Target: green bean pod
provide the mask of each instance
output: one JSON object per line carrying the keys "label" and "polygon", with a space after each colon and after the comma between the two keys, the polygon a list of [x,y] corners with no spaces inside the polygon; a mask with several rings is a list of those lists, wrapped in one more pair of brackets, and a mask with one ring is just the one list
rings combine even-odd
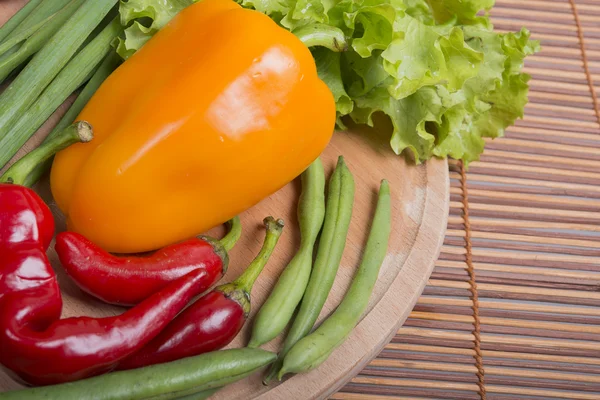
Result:
{"label": "green bean pod", "polygon": [[252,333],[248,347],[254,348],[268,342],[280,334],[291,319],[296,308],[302,299],[310,277],[312,266],[313,251],[316,240],[323,224],[325,212],[325,174],[322,162],[317,158],[301,176],[302,184],[302,193],[299,200],[298,209],[298,217],[301,235],[301,243],[298,251],[280,276],[278,281],[268,298],[259,311],[254,321]]}
{"label": "green bean pod", "polygon": [[167,363],[132,370],[115,372],[75,382],[3,393],[0,394],[1,400],[60,400],[67,399],[90,400],[114,400],[173,399],[221,387],[241,379],[274,361],[276,357],[274,353],[258,349],[243,348],[212,352]]}
{"label": "green bean pod", "polygon": [[388,183],[384,180],[381,184],[377,206],[372,225],[361,263],[350,287],[343,300],[333,314],[328,318],[312,333],[306,336],[295,344],[284,359],[283,366],[278,375],[280,380],[286,373],[299,373],[308,371],[315,368],[325,361],[336,348],[340,346],[358,323],[367,307],[382,264],[386,256],[391,228],[391,210],[390,191]]}
{"label": "green bean pod", "polygon": [[215,389],[211,389],[196,393],[181,397],[178,398],[178,400],[203,400],[207,399],[221,389],[222,388],[213,388]]}
{"label": "green bean pod", "polygon": [[351,218],[354,199],[355,182],[352,174],[345,164],[344,159],[340,156],[335,170],[329,182],[328,196],[323,229],[319,242],[317,254],[309,282],[296,317],[287,336],[278,360],[272,367],[264,382],[268,382],[276,376],[288,351],[301,339],[308,334],[313,327],[329,294],[337,273],[344,249]]}

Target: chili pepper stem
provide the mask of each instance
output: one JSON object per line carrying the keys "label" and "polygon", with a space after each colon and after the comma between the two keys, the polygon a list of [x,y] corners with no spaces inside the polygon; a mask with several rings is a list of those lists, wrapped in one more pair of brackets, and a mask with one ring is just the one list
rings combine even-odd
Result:
{"label": "chili pepper stem", "polygon": [[241,222],[239,216],[237,216],[228,221],[227,225],[229,226],[229,231],[220,241],[220,242],[224,249],[228,252],[233,248],[241,236],[242,230]]}
{"label": "chili pepper stem", "polygon": [[276,220],[272,217],[268,217],[263,220],[267,230],[264,243],[259,253],[242,275],[232,283],[238,288],[246,293],[251,293],[253,285],[265,266],[282,232],[284,226],[284,222],[281,218]]}
{"label": "chili pepper stem", "polygon": [[297,37],[308,47],[321,46],[325,47],[334,52],[345,52],[348,48],[348,43],[342,30],[326,24],[315,23],[313,24],[303,26],[291,32]]}
{"label": "chili pepper stem", "polygon": [[66,128],[60,133],[37,148],[22,158],[10,167],[0,178],[0,183],[10,183],[24,185],[30,173],[40,164],[44,162],[60,151],[73,144],[81,142],[86,143],[93,139],[93,130],[91,125],[84,121],[79,121]]}

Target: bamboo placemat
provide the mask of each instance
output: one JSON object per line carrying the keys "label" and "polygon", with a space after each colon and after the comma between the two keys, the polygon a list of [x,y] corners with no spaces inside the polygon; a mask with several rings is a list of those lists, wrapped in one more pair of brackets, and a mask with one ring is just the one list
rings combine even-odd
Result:
{"label": "bamboo placemat", "polygon": [[466,173],[459,162],[450,162],[451,206],[447,235],[441,255],[428,285],[409,319],[379,357],[337,394],[332,399],[390,400],[395,399],[493,399],[497,400],[552,399],[600,399],[600,112],[597,95],[600,91],[600,0],[497,0],[491,16],[497,30],[514,31],[525,25],[542,44],[543,51],[527,59],[525,71],[532,75],[530,97],[525,118],[509,129],[505,138],[489,141],[482,160],[471,165]]}

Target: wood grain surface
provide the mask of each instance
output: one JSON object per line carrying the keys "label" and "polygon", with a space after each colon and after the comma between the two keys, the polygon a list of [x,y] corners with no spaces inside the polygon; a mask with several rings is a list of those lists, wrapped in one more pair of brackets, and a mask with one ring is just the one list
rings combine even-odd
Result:
{"label": "wood grain surface", "polygon": [[[338,155],[343,154],[356,179],[356,195],[353,217],[344,255],[334,286],[319,320],[330,314],[343,297],[359,263],[374,210],[379,182],[383,178],[390,180],[393,202],[393,227],[388,254],[385,260],[366,315],[347,340],[321,367],[307,374],[294,376],[277,385],[266,387],[261,384],[259,374],[224,389],[215,395],[214,399],[321,399],[331,395],[363,368],[389,341],[409,314],[426,284],[442,245],[447,221],[449,194],[448,166],[445,161],[435,160],[419,166],[411,166],[391,151],[388,141],[389,127],[378,130],[356,127],[349,132],[338,132],[322,156],[327,173],[331,173]],[[259,250],[264,234],[260,221],[267,215],[284,218],[286,227],[272,259],[257,282],[252,293],[252,316],[257,311],[276,281],[279,274],[292,257],[299,244],[299,234],[295,212],[300,189],[299,181],[296,180],[243,214],[241,218],[245,234],[231,253],[230,267],[224,281],[237,277]],[[88,315],[107,316],[122,312],[121,308],[105,305],[80,291],[65,275],[52,249],[49,254],[58,276],[64,299],[64,316]],[[52,200],[47,182],[42,182],[36,189],[50,205],[56,217],[59,231],[64,229],[64,221]],[[16,11],[23,0],[5,0],[0,3],[0,24]],[[0,390],[11,390],[20,387],[5,374],[0,372]],[[230,346],[235,348],[247,344],[250,322]],[[25,147],[30,148],[40,141],[52,126],[53,119]],[[281,342],[279,338],[263,347],[276,352]],[[220,227],[209,232],[217,236],[223,233]]]}

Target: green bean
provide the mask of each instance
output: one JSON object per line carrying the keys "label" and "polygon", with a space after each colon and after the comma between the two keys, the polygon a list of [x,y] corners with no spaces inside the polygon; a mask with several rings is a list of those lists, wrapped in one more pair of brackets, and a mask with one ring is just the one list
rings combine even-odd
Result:
{"label": "green bean", "polygon": [[279,380],[287,373],[296,373],[305,372],[315,368],[325,361],[336,348],[341,345],[357,324],[367,307],[382,264],[386,256],[391,228],[391,210],[390,191],[388,182],[384,180],[381,184],[378,201],[371,229],[361,263],[350,287],[344,298],[333,314],[328,318],[312,333],[306,336],[295,344],[286,356],[278,376]]}
{"label": "green bean", "polygon": [[43,0],[31,0],[23,6],[19,11],[0,28],[0,44],[23,22],[42,1]]}
{"label": "green bean", "polygon": [[221,389],[222,388],[214,388],[216,389],[211,389],[193,394],[177,398],[179,399],[177,400],[203,400],[207,399]]}
{"label": "green bean", "polygon": [[[79,94],[74,102],[55,127],[46,138],[44,142],[50,140],[72,123],[73,123],[94,94],[100,86],[117,67],[122,60],[118,54],[114,51],[110,51],[100,66],[96,70]],[[26,186],[30,187],[38,181],[51,166],[53,157],[43,163],[37,165],[27,178],[26,182]]]}
{"label": "green bean", "polygon": [[301,235],[301,243],[298,251],[281,275],[277,283],[255,318],[251,337],[248,347],[254,348],[268,342],[281,333],[292,317],[295,310],[302,298],[308,283],[311,271],[314,245],[322,226],[325,212],[325,174],[321,160],[317,158],[301,176],[302,184],[302,192],[298,206],[298,217]]}
{"label": "green bean", "polygon": [[112,50],[111,43],[121,32],[123,28],[118,18],[116,18],[65,66],[31,106],[23,113],[7,134],[0,138],[0,166],[6,164],[9,160],[66,99],[74,91],[84,82],[107,54]]}
{"label": "green bean", "polygon": [[212,352],[167,363],[131,370],[115,372],[75,382],[10,392],[0,394],[0,400],[59,400],[66,399],[89,400],[133,400],[153,398],[158,399],[175,398],[224,386],[243,378],[269,364],[276,358],[274,353],[258,349],[243,348]]}
{"label": "green bean", "polygon": [[51,19],[30,37],[17,49],[13,48],[2,55],[0,59],[0,83],[13,72],[17,68],[22,64],[26,62],[29,58],[40,50],[78,9],[84,0],[72,0],[62,9],[54,14]]}
{"label": "green bean", "polygon": [[286,338],[278,360],[272,367],[264,382],[267,383],[276,376],[288,351],[301,339],[308,334],[314,325],[321,311],[333,284],[343,253],[352,213],[355,186],[353,176],[340,155],[335,171],[330,179],[324,225],[320,240],[316,258],[311,276],[297,315]]}
{"label": "green bean", "polygon": [[0,96],[0,138],[6,136],[10,129],[26,109],[30,107],[39,95],[68,62],[90,34],[109,12],[117,2],[117,0],[104,0],[102,1],[84,1],[77,10],[49,41],[33,58],[17,77]]}

